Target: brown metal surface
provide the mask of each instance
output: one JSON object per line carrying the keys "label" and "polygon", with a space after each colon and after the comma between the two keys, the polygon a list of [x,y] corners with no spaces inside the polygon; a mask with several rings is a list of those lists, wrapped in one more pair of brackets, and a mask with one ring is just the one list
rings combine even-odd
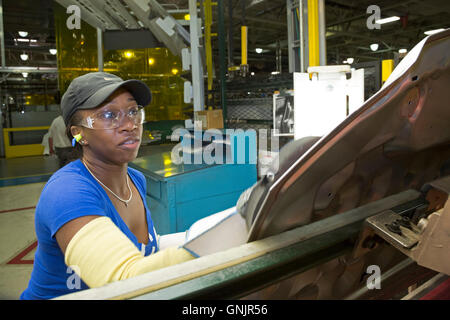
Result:
{"label": "brown metal surface", "polygon": [[[395,80],[377,93],[328,135],[320,139],[305,139],[286,146],[280,153],[279,169],[272,179],[263,179],[254,186],[248,202],[242,213],[246,218],[250,230],[249,241],[260,239],[315,221],[350,210],[408,189],[421,190],[426,183],[450,174],[450,89],[450,29],[427,39],[414,63]],[[355,241],[355,250],[347,256],[342,256],[313,269],[275,284],[245,297],[247,299],[341,299],[363,288],[367,277],[366,268],[372,264],[380,267],[382,274],[393,268],[405,259],[405,255],[369,231],[362,230],[360,241]],[[433,276],[435,272],[415,264],[383,283],[383,290],[371,291],[360,297],[366,299],[380,298],[389,299],[418,281],[423,281]],[[440,203],[438,199],[430,204],[431,208]]]}
{"label": "brown metal surface", "polygon": [[245,214],[250,231],[249,241],[264,238],[304,224],[337,214],[407,189],[419,190],[425,183],[450,174],[450,109],[448,104],[450,94],[450,29],[428,38],[415,62],[397,79],[376,94],[343,122],[332,132],[323,138],[301,156],[295,157],[295,152],[284,159],[283,150],[280,154],[280,169],[273,180],[264,179],[253,189]]}

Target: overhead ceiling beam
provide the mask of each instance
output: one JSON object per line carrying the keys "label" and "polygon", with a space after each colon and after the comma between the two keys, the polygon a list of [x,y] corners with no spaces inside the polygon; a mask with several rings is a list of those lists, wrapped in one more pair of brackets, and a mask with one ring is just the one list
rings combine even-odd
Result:
{"label": "overhead ceiling beam", "polygon": [[156,24],[155,19],[149,20],[150,10],[148,4],[136,1],[137,0],[123,0],[127,5],[134,13],[137,18],[147,27],[160,42],[167,46],[167,47],[173,54],[177,56],[181,56],[181,50],[186,47],[186,46],[180,36],[176,33],[170,36]]}
{"label": "overhead ceiling beam", "polygon": [[[266,19],[260,18],[250,17],[246,15],[245,18],[246,21],[249,22],[248,21],[257,23],[261,23],[265,25],[273,25],[282,27],[287,28],[287,26],[286,22],[275,21],[270,19]],[[243,16],[238,14],[235,14],[233,11],[233,19],[236,19],[239,23],[240,26],[240,20],[241,20]],[[228,22],[226,18],[225,22]],[[212,23],[215,24],[215,22]]]}
{"label": "overhead ceiling beam", "polygon": [[17,67],[12,66],[10,67],[4,67],[0,68],[0,72],[3,73],[20,73],[24,72],[33,73],[57,73],[58,69],[57,68],[45,67],[36,67],[16,66]]}
{"label": "overhead ceiling beam", "polygon": [[106,29],[124,29],[123,26],[113,19],[107,14],[107,7],[105,1],[101,0],[73,0],[81,7],[86,8],[86,12],[88,10],[92,12],[93,15],[97,17],[98,20],[103,21],[106,26]]}
{"label": "overhead ceiling beam", "polygon": [[97,15],[100,11],[102,19],[107,20],[109,25],[114,25],[116,30],[117,29],[122,30],[128,29],[126,27],[126,21],[114,10],[110,7],[108,2],[103,0],[90,0],[91,5],[95,8],[95,12]]}
{"label": "overhead ceiling beam", "polygon": [[119,1],[120,0],[104,0],[109,4],[107,7],[111,14],[112,13],[118,14],[121,16],[121,20],[123,21],[126,28],[131,29],[138,29],[142,27],[137,23],[135,19],[128,11]]}

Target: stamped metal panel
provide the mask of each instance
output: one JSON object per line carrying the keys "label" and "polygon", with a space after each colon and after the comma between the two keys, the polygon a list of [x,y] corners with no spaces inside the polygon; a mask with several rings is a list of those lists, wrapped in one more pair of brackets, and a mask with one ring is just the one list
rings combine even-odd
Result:
{"label": "stamped metal panel", "polygon": [[448,125],[450,118],[450,109],[447,104],[450,99],[450,29],[426,38],[416,51],[417,56],[407,60],[409,64],[405,70],[367,101],[329,134],[323,137],[305,152],[299,142],[292,149],[287,146],[280,153],[279,170],[273,174],[271,179],[265,178],[256,185],[244,212],[250,232],[249,241],[263,238],[305,224],[337,214],[410,188],[418,190],[427,182],[448,174],[450,170],[450,131]]}

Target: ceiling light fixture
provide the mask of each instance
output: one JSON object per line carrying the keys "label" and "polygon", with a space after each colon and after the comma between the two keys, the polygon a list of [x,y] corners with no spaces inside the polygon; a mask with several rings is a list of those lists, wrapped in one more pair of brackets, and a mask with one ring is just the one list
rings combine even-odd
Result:
{"label": "ceiling light fixture", "polygon": [[21,60],[26,61],[27,61],[29,56],[27,55],[29,54],[24,53],[20,55]]}
{"label": "ceiling light fixture", "polygon": [[401,50],[400,48],[398,52],[402,54],[407,52],[407,49],[403,48]]}
{"label": "ceiling light fixture", "polygon": [[28,32],[24,31],[18,31],[18,34],[22,37],[26,37],[28,34]]}
{"label": "ceiling light fixture", "polygon": [[50,54],[55,55],[56,55],[57,51],[57,49],[51,48],[53,49],[49,49]]}
{"label": "ceiling light fixture", "polygon": [[28,77],[28,73],[27,72],[23,72],[22,74],[24,78],[27,78]]}
{"label": "ceiling light fixture", "polygon": [[354,58],[352,57],[348,57],[350,58],[346,58],[348,59],[346,60],[348,64],[352,64],[354,62]]}
{"label": "ceiling light fixture", "polygon": [[257,48],[256,47],[255,52],[259,54],[262,53],[263,49],[261,48]]}
{"label": "ceiling light fixture", "polygon": [[430,35],[446,30],[443,28],[438,28],[440,29],[429,30],[424,32],[424,34],[429,35]]}
{"label": "ceiling light fixture", "polygon": [[379,47],[379,44],[377,43],[372,43],[374,44],[370,44],[370,49],[373,51],[377,51]]}
{"label": "ceiling light fixture", "polygon": [[383,24],[388,23],[395,21],[400,20],[400,17],[397,16],[393,16],[391,17],[380,19],[375,21],[375,23],[379,24]]}

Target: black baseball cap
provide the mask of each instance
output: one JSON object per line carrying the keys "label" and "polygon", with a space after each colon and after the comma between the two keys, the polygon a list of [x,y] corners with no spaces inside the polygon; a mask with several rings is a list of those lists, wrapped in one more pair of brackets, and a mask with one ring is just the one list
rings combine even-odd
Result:
{"label": "black baseball cap", "polygon": [[67,126],[69,121],[75,111],[82,109],[90,109],[95,108],[102,104],[105,100],[119,88],[124,88],[133,96],[139,105],[146,106],[151,102],[151,91],[145,83],[139,80],[133,79],[124,81],[123,79],[115,75],[103,72],[92,72],[78,77],[73,80],[64,94],[61,101],[61,105],[62,115]]}

